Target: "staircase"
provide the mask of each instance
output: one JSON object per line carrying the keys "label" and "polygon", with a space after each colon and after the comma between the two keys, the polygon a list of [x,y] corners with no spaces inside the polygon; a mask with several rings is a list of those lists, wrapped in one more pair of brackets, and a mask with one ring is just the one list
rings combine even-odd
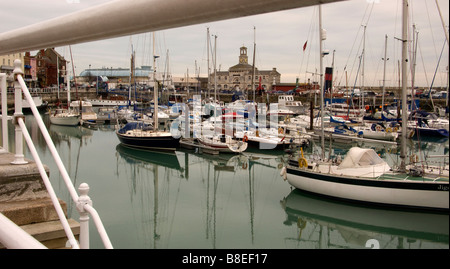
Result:
{"label": "staircase", "polygon": [[[26,159],[27,164],[14,165],[10,163],[14,160],[14,154],[0,150],[0,212],[23,229],[34,237],[48,248],[55,249],[66,248],[67,238],[54,207],[39,173],[37,166],[33,161]],[[69,223],[72,230],[77,239],[80,232],[80,226],[78,222],[72,219],[68,219]],[[59,199],[61,205],[67,218],[67,205],[63,200]],[[5,248],[0,242],[0,249]],[[49,169],[45,167],[48,175]]]}

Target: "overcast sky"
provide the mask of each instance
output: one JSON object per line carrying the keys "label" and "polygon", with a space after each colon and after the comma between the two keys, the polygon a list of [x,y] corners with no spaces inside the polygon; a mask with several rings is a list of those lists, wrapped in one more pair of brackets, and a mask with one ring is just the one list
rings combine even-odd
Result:
{"label": "overcast sky", "polygon": [[[212,35],[211,47],[217,39],[217,69],[225,70],[238,63],[239,49],[242,45],[248,47],[249,64],[252,64],[254,41],[256,45],[256,67],[260,70],[270,70],[275,67],[281,74],[281,82],[294,83],[298,77],[300,82],[318,79],[314,75],[319,67],[318,6],[272,13],[172,29],[156,32],[156,54],[162,56],[158,59],[157,70],[163,71],[168,63],[170,73],[174,76],[196,76],[199,71],[201,76],[207,76],[207,27]],[[323,27],[327,32],[327,38],[322,45],[331,53],[324,57],[324,67],[332,66],[334,57],[335,77],[334,83],[341,86],[368,85],[382,86],[385,36],[388,35],[386,78],[386,86],[397,86],[399,81],[398,66],[401,55],[401,42],[396,39],[401,37],[402,0],[351,0],[322,5]],[[448,46],[445,42],[445,34],[435,0],[411,0],[410,5],[410,29],[414,23],[418,32],[418,42],[415,86],[447,86]],[[136,66],[153,65],[152,56],[153,50],[152,33],[142,34],[72,45],[72,55],[77,75],[85,69],[107,67],[120,68],[129,68],[132,48],[136,51]],[[112,0],[1,0],[0,21],[0,32],[5,32],[107,2]],[[449,0],[437,0],[442,13],[447,32],[449,21]],[[57,47],[57,51],[70,61],[69,47]],[[363,46],[364,28],[366,33],[365,44],[365,60],[360,62]],[[304,52],[303,46],[307,40],[307,46]],[[168,51],[169,60],[165,59]],[[360,76],[363,69],[365,76]]]}

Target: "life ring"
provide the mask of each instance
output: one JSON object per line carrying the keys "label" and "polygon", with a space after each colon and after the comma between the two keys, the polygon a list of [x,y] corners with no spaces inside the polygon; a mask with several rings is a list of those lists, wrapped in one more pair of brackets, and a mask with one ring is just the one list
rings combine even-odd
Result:
{"label": "life ring", "polygon": [[381,131],[381,126],[379,125],[376,126],[376,131]]}
{"label": "life ring", "polygon": [[389,126],[386,130],[386,132],[392,132],[392,130]]}
{"label": "life ring", "polygon": [[244,162],[242,166],[243,169],[247,169],[248,166],[247,162]]}
{"label": "life ring", "polygon": [[398,128],[396,127],[394,127],[393,131],[396,132],[398,132]]}
{"label": "life ring", "polygon": [[278,132],[279,134],[283,134],[284,132],[283,128],[279,127]]}
{"label": "life ring", "polygon": [[300,157],[298,160],[298,165],[301,169],[303,167],[307,167],[308,165],[307,161],[304,157]]}
{"label": "life ring", "polygon": [[243,136],[243,140],[241,141],[246,142],[248,141],[248,137],[249,136],[245,135]]}

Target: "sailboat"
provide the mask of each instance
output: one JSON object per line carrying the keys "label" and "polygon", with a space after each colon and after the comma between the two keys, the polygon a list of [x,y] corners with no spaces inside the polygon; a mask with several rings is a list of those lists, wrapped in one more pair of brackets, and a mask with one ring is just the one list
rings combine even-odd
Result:
{"label": "sailboat", "polygon": [[[406,156],[406,123],[402,128],[402,162],[397,172],[393,170],[373,149],[367,149],[356,147],[351,148],[343,159],[339,156],[332,160],[324,160],[324,146],[322,134],[322,159],[305,159],[302,149],[297,159],[291,158],[287,164],[282,168],[280,175],[293,186],[298,189],[326,196],[363,203],[372,203],[400,207],[417,208],[429,210],[449,210],[449,172],[448,163],[445,168],[428,170],[418,166],[412,162],[407,166],[405,162]],[[406,71],[407,33],[406,29],[407,1],[403,0],[403,45],[402,50],[403,66],[403,87],[402,102],[406,105]],[[402,121],[406,122],[407,107],[403,104]],[[321,20],[321,10],[319,5],[319,16]],[[323,96],[323,90],[320,95]]]}
{"label": "sailboat", "polygon": [[180,136],[174,136],[172,133],[165,130],[159,130],[158,111],[158,83],[156,79],[156,58],[159,57],[155,55],[155,46],[154,41],[155,37],[153,32],[153,65],[154,99],[153,122],[152,126],[143,122],[131,122],[123,126],[116,125],[116,135],[121,143],[126,146],[148,150],[175,151],[179,146]]}
{"label": "sailboat", "polygon": [[[80,113],[75,112],[69,108],[56,108],[54,112],[50,110],[50,120],[51,124],[67,126],[75,126],[79,125],[81,120],[81,116]],[[70,104],[71,103],[70,98],[70,81],[71,80],[67,79],[67,94],[68,104]]]}
{"label": "sailboat", "polygon": [[[214,98],[210,104],[211,112],[213,117],[209,118],[210,125],[208,122],[204,122],[202,126],[210,126],[206,128],[209,128],[213,130],[210,132],[204,132],[197,138],[198,142],[208,147],[214,148],[214,149],[224,153],[240,153],[246,150],[248,146],[247,142],[242,140],[236,140],[233,136],[226,133],[225,131],[227,120],[231,119],[235,120],[239,117],[237,113],[233,112],[229,114],[221,115],[222,111],[217,105],[220,107],[220,103],[217,102],[217,70],[216,65],[217,61],[216,52],[217,36],[215,36],[216,41],[215,42],[214,70]],[[222,130],[219,132],[215,131],[217,130]],[[221,127],[216,125],[222,125]]]}

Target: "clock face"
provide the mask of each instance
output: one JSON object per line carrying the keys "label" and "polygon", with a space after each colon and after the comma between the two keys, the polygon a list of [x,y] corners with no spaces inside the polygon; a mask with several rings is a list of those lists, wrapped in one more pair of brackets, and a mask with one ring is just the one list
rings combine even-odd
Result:
{"label": "clock face", "polygon": [[246,59],[244,58],[240,58],[239,61],[241,64],[246,63]]}

